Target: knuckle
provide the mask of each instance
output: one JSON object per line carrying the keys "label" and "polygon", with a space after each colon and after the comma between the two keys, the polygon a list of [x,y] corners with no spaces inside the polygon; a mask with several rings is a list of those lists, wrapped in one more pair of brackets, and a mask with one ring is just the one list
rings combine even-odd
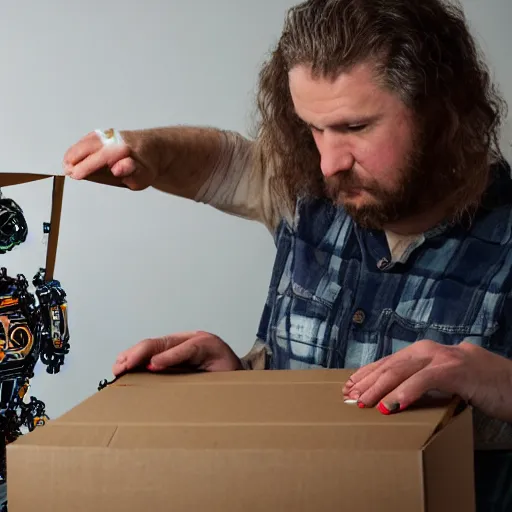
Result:
{"label": "knuckle", "polygon": [[199,331],[196,331],[196,335],[200,337],[209,340],[213,340],[211,339],[216,338],[216,336],[209,332],[201,330],[197,330]]}
{"label": "knuckle", "polygon": [[155,346],[160,347],[162,347],[164,342],[161,338],[147,338],[142,340],[136,345],[142,348],[147,348],[149,347],[154,348]]}
{"label": "knuckle", "polygon": [[426,356],[432,354],[436,349],[439,345],[434,342],[434,341],[426,339],[418,341],[412,346],[415,347],[418,352],[419,353]]}
{"label": "knuckle", "polygon": [[219,337],[213,334],[208,332],[200,331],[200,335],[201,339],[197,340],[204,346],[211,347],[216,347],[218,348],[219,346],[224,344],[223,340]]}
{"label": "knuckle", "polygon": [[449,348],[456,348],[454,347],[447,348],[443,353],[443,357],[446,364],[452,367],[461,367],[464,363],[464,359],[463,355],[457,350],[452,350]]}
{"label": "knuckle", "polygon": [[103,144],[99,135],[94,131],[90,131],[82,140],[82,142],[95,145],[98,146],[98,145],[102,146]]}
{"label": "knuckle", "polygon": [[424,339],[417,342],[417,346],[421,347],[425,349],[432,348],[432,347],[434,344],[435,343],[431,340],[427,339]]}

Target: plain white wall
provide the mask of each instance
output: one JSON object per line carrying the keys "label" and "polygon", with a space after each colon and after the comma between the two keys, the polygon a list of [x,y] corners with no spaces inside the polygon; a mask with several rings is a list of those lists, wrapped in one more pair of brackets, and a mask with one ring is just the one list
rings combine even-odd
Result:
{"label": "plain white wall", "polygon": [[[3,2],[0,11],[0,58],[2,63],[0,137],[1,171],[61,173],[61,159],[68,146],[96,127],[140,128],[173,124],[202,124],[249,132],[258,68],[281,31],[284,13],[295,0],[229,0],[184,2],[173,0],[67,2],[63,0],[48,2],[31,0],[21,3]],[[68,293],[72,350],[61,373],[50,377],[39,363],[31,392],[46,402],[50,416],[56,417],[96,390],[99,380],[111,376],[110,369],[117,353],[143,338],[188,329],[204,329],[222,336],[242,356],[253,343],[266,293],[274,255],[272,239],[262,226],[216,212],[210,208],[150,190],[136,193],[67,179],[56,273]],[[483,41],[508,99],[512,100],[512,76],[508,52],[511,41],[508,21],[512,19],[511,0],[466,0],[467,11]],[[39,238],[41,220],[47,213],[48,181],[4,190],[32,210],[33,228]],[[31,277],[38,264],[36,258],[23,256],[21,248],[3,260]],[[36,209],[45,210],[38,218]]]}

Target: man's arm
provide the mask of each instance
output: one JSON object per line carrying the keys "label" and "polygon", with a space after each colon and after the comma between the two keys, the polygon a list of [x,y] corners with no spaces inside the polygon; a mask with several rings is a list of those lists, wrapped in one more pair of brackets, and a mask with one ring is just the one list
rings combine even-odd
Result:
{"label": "man's arm", "polygon": [[[220,167],[230,165],[226,136],[224,130],[204,127],[171,126],[167,127],[133,130],[119,130],[120,135],[129,148],[131,157],[153,177],[151,186],[167,193],[194,200],[198,192],[211,178],[216,169]],[[247,140],[246,151],[251,151],[252,144]],[[241,172],[248,172],[250,169],[240,169]]]}
{"label": "man's arm", "polygon": [[258,140],[252,142],[238,133],[213,128],[174,126],[139,130],[107,131],[104,144],[96,133],[89,134],[68,150],[64,158],[66,173],[76,179],[93,179],[101,181],[99,172],[107,166],[112,174],[132,189],[140,190],[151,186],[164,192],[208,204],[225,212],[263,223],[273,232],[283,216],[290,220],[293,213],[293,201],[276,178],[276,166],[262,148]]}

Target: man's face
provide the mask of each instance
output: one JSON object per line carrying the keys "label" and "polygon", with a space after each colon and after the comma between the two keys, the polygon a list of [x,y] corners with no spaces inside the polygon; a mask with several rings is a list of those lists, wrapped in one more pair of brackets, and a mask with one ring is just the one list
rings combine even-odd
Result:
{"label": "man's face", "polygon": [[323,78],[313,78],[309,67],[299,65],[289,72],[289,86],[296,113],[310,128],[321,158],[321,170],[324,176],[327,195],[336,203],[343,205],[356,222],[371,228],[381,228],[383,224],[399,220],[408,214],[414,206],[414,198],[426,191],[417,189],[413,176],[418,174],[420,149],[411,112],[397,97],[377,84],[370,65],[362,64],[338,76],[334,81]]}

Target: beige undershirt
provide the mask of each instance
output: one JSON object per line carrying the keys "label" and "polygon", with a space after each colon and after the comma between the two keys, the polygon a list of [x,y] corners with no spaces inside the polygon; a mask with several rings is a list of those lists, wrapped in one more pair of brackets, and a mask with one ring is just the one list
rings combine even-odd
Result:
{"label": "beige undershirt", "polygon": [[399,261],[402,257],[405,252],[409,247],[412,244],[421,236],[419,235],[399,235],[395,233],[389,231],[385,231],[385,233],[387,240],[392,260],[393,261]]}

